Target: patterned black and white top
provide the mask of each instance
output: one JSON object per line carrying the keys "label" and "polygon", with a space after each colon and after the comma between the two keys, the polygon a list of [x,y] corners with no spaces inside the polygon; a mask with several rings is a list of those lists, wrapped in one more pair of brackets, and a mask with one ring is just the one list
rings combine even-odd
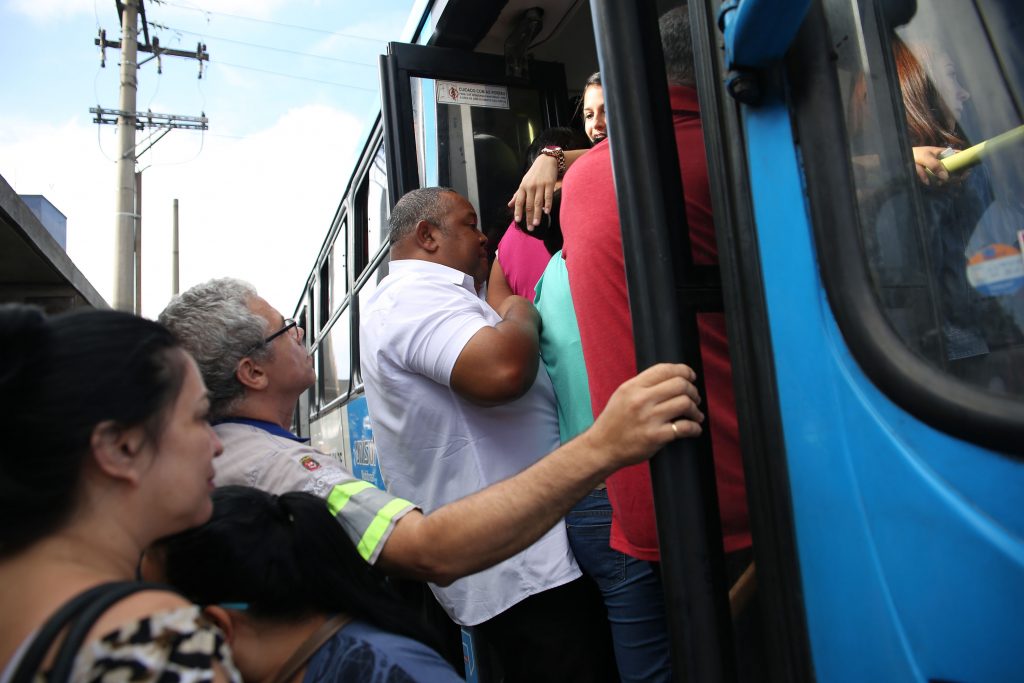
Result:
{"label": "patterned black and white top", "polygon": [[[126,681],[137,683],[208,683],[214,679],[214,663],[218,663],[231,683],[243,683],[233,662],[230,650],[220,629],[203,617],[198,606],[189,606],[156,613],[124,625],[100,639],[86,643],[76,659],[71,679],[73,683],[120,683]],[[6,683],[12,675],[20,658],[20,651],[0,674],[0,683]],[[36,678],[37,683],[47,683],[49,679],[43,673]]]}

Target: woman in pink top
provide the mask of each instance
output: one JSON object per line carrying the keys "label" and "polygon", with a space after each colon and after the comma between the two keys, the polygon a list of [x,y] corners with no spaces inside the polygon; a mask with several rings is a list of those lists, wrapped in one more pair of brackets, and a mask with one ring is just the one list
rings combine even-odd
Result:
{"label": "woman in pink top", "polygon": [[[487,290],[487,300],[492,307],[496,307],[506,298],[511,295],[523,296],[532,302],[535,297],[534,288],[554,252],[561,248],[561,244],[548,246],[540,239],[524,232],[522,227],[513,222],[509,226],[498,245],[496,258],[492,267]],[[527,151],[525,168],[529,169],[545,147],[554,146],[564,150],[585,149],[591,144],[583,133],[569,128],[553,128],[538,134]]]}

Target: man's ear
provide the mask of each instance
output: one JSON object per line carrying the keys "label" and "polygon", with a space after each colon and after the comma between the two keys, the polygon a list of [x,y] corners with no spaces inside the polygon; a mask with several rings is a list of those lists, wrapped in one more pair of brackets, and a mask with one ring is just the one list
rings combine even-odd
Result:
{"label": "man's ear", "polygon": [[236,376],[240,383],[248,389],[262,390],[267,387],[269,380],[261,365],[248,356],[240,361],[236,371]]}
{"label": "man's ear", "polygon": [[209,620],[213,622],[223,631],[226,640],[229,645],[233,644],[234,636],[234,625],[232,616],[228,611],[221,607],[216,605],[210,605],[203,608],[203,613]]}
{"label": "man's ear", "polygon": [[420,220],[414,228],[413,235],[416,243],[419,248],[430,253],[435,253],[439,247],[437,236],[441,231],[441,227],[426,220]]}
{"label": "man's ear", "polygon": [[96,463],[102,472],[113,478],[137,482],[140,472],[137,457],[145,444],[146,436],[144,429],[140,426],[125,428],[114,421],[108,420],[98,424],[93,430],[90,439],[90,447]]}

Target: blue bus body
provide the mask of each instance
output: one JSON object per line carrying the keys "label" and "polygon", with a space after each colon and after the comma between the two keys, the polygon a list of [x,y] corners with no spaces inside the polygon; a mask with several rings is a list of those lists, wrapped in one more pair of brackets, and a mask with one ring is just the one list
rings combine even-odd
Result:
{"label": "blue bus body", "polygon": [[747,147],[774,354],[810,640],[817,677],[823,681],[903,680],[1010,681],[1019,677],[1018,653],[1024,651],[1024,629],[1020,607],[1024,602],[1024,474],[1022,462],[949,436],[919,421],[880,392],[854,360],[835,321],[819,272],[798,154],[786,105],[776,100],[746,112]]}

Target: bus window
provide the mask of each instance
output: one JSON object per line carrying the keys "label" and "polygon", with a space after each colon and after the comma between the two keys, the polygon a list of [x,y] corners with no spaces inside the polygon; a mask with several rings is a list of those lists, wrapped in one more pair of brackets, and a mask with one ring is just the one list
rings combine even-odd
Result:
{"label": "bus window", "polygon": [[320,354],[322,385],[321,405],[326,406],[336,399],[347,397],[351,373],[351,344],[350,309],[346,308],[331,327],[320,343]]}
{"label": "bus window", "polygon": [[[911,349],[941,371],[999,396],[1024,396],[1024,214],[1024,133],[1021,108],[1022,66],[1012,27],[1020,25],[1024,12],[1012,3],[932,2],[882,4],[881,18],[875,15],[873,2],[858,10],[854,3],[826,0],[825,8],[838,57],[837,66],[847,114],[847,132],[860,218],[861,238],[876,295],[893,329]],[[992,139],[983,153],[956,153]]]}
{"label": "bus window", "polygon": [[358,296],[359,303],[361,307],[365,306],[368,300],[375,290],[378,284],[387,274],[387,261],[385,257],[375,265],[372,272],[359,291]]}
{"label": "bus window", "polygon": [[321,331],[332,313],[331,288],[331,257],[329,253],[328,255],[320,266],[317,287],[316,289],[319,306],[318,305],[317,316],[319,324],[319,328]]}
{"label": "bus window", "polygon": [[368,254],[370,259],[387,240],[389,210],[386,163],[384,153],[383,144],[378,149],[368,172],[366,197],[367,239]]}
{"label": "bus window", "polygon": [[306,333],[306,344],[311,347],[316,338],[316,334],[319,329],[316,324],[317,313],[315,291],[315,280],[313,280],[309,286],[306,293],[306,310],[309,314],[307,322]]}
{"label": "bus window", "polygon": [[[311,399],[314,389],[311,387],[301,394],[296,406],[296,411],[293,417],[293,432],[300,436],[307,436],[309,433],[309,428],[310,418],[309,411]],[[303,306],[295,317],[298,327],[304,332],[304,339],[309,339],[309,328],[307,322],[307,308]]]}
{"label": "bus window", "polygon": [[338,308],[348,291],[348,273],[347,250],[348,241],[347,220],[343,220],[340,228],[334,239],[330,254],[331,271],[330,275],[331,289],[331,313]]}
{"label": "bus window", "polygon": [[[357,249],[362,258],[357,279],[364,276],[365,270],[372,268],[373,272],[361,285],[358,293],[359,301],[363,304],[376,288],[377,284],[387,273],[386,265],[388,245],[387,233],[390,208],[388,195],[386,162],[383,145],[379,145],[366,176],[360,185],[355,197],[355,207],[357,238],[361,236],[361,244],[357,240]],[[359,233],[360,228],[364,228],[364,232]]]}
{"label": "bus window", "polygon": [[467,198],[479,213],[481,229],[489,236],[491,252],[510,220],[507,203],[522,177],[522,159],[533,137],[544,128],[541,93],[535,89],[413,78],[411,82],[420,186],[449,186]]}

